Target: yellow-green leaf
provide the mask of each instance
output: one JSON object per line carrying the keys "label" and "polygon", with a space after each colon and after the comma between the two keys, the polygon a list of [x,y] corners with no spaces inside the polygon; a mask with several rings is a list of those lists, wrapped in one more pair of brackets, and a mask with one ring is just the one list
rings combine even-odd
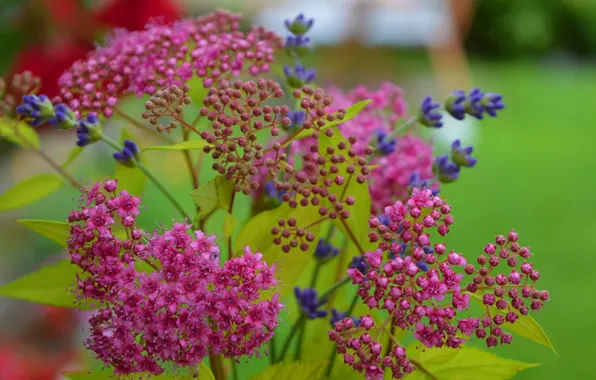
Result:
{"label": "yellow-green leaf", "polygon": [[[147,182],[147,176],[138,168],[132,168],[122,165],[117,165],[115,175],[114,173],[114,178],[118,179],[118,186],[119,190],[125,190],[134,195],[141,195]],[[135,140],[134,136],[124,127],[121,134],[121,141],[127,140]]]}
{"label": "yellow-green leaf", "polygon": [[[524,370],[538,366],[540,364],[526,363],[500,357],[491,353],[476,348],[466,347],[458,349],[445,348],[417,349],[417,343],[410,345],[407,349],[407,353],[409,358],[421,364],[427,372],[439,379],[460,380],[503,380],[511,378],[517,373]],[[432,378],[419,369],[417,369],[412,377],[419,379],[429,379]]]}
{"label": "yellow-green leaf", "polygon": [[62,222],[42,220],[22,219],[21,220],[17,220],[17,222],[50,239],[57,243],[63,247],[67,247],[67,241],[70,237],[70,227],[68,223]]}
{"label": "yellow-green leaf", "polygon": [[194,190],[190,193],[191,197],[195,200],[195,202],[201,209],[201,213],[205,215],[219,208],[227,210],[229,207],[233,190],[233,183],[222,176],[218,176],[199,188]]}
{"label": "yellow-green leaf", "polygon": [[208,88],[203,87],[203,80],[196,76],[187,83],[190,88],[188,95],[191,99],[193,104],[197,105],[199,107],[203,107],[203,101],[206,96],[208,92]]}
{"label": "yellow-green leaf", "polygon": [[271,366],[262,372],[250,378],[250,380],[281,380],[279,379],[288,380],[315,380],[320,379],[326,362],[316,361],[298,361],[300,362],[281,363]]}
{"label": "yellow-green leaf", "polygon": [[39,137],[36,130],[28,124],[22,121],[18,122],[8,118],[0,118],[0,135],[10,141],[25,148],[29,148],[32,146],[36,148],[40,147]]}
{"label": "yellow-green leaf", "polygon": [[77,267],[71,264],[69,259],[60,260],[57,264],[42,267],[36,272],[30,273],[11,282],[0,286],[0,296],[24,300],[40,304],[62,307],[84,309],[89,307],[79,304],[71,290],[76,282]]}
{"label": "yellow-green leaf", "polygon": [[215,380],[215,377],[210,369],[205,363],[206,362],[202,361],[199,367],[199,379],[202,380]]}
{"label": "yellow-green leaf", "polygon": [[[556,354],[557,353],[552,343],[546,333],[534,318],[528,315],[519,315],[519,318],[513,323],[505,322],[501,327],[509,331],[524,337],[549,348]],[[473,300],[479,304],[483,306],[482,297],[477,294],[471,294]],[[491,310],[492,315],[499,314],[505,315],[507,313],[493,306]]]}
{"label": "yellow-green leaf", "polygon": [[38,201],[56,191],[62,187],[64,183],[62,178],[53,174],[41,174],[27,179],[15,185],[0,196],[0,211],[15,209],[19,208]]}
{"label": "yellow-green leaf", "polygon": [[[270,229],[277,225],[277,221],[282,217],[286,219],[295,218],[301,226],[307,226],[321,218],[318,212],[318,207],[312,206],[291,208],[285,203],[275,209],[262,212],[249,220],[236,238],[235,253],[241,252],[243,247],[247,246],[262,253],[267,264],[275,264],[279,272],[278,276],[284,285],[279,292],[283,296],[292,290],[292,286],[298,279],[312,258],[316,243],[310,243],[308,251],[303,251],[298,248],[293,249],[288,253],[283,252],[280,246],[273,244],[273,236]],[[319,236],[320,223],[308,228],[315,236]]]}
{"label": "yellow-green leaf", "polygon": [[82,147],[76,146],[71,150],[71,151],[65,162],[62,165],[63,168],[66,168],[68,166],[82,153],[83,149]]}
{"label": "yellow-green leaf", "polygon": [[224,218],[223,227],[223,234],[226,236],[231,236],[234,232],[237,225],[237,220],[235,216],[231,214],[227,213]]}
{"label": "yellow-green leaf", "polygon": [[202,140],[188,140],[190,141],[185,141],[181,143],[169,145],[152,146],[143,149],[143,152],[151,150],[202,150],[206,146],[210,144]]}

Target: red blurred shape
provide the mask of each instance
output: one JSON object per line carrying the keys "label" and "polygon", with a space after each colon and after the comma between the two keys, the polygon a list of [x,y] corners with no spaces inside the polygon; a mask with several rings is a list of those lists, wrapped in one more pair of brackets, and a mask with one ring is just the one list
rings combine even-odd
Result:
{"label": "red blurred shape", "polygon": [[98,21],[113,27],[121,27],[130,30],[138,30],[143,29],[148,20],[153,18],[160,19],[167,23],[179,19],[182,15],[181,9],[169,0],[113,0],[99,10],[96,14]]}

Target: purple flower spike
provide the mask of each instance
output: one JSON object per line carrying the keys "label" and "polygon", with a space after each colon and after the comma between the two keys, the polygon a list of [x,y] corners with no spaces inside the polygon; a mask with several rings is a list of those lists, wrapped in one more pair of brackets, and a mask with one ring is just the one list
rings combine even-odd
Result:
{"label": "purple flower spike", "polygon": [[452,143],[451,150],[451,158],[454,163],[458,166],[470,167],[474,167],[478,161],[474,158],[470,156],[473,151],[473,146],[463,147],[461,145],[461,141],[458,139]]}
{"label": "purple flower spike", "polygon": [[383,155],[388,155],[394,152],[396,148],[397,141],[393,138],[388,138],[388,133],[382,130],[378,130],[376,136],[375,146],[377,147],[377,151]]}
{"label": "purple flower spike", "polygon": [[[331,325],[334,326],[334,324],[343,320],[348,316],[346,312],[339,312],[337,309],[333,308],[332,311],[332,315],[330,319]],[[356,327],[360,326],[361,322],[361,319],[353,316],[349,317],[351,319]]]}
{"label": "purple flower spike", "polygon": [[76,115],[69,108],[62,104],[54,106],[48,97],[44,95],[38,95],[30,94],[22,97],[23,103],[16,108],[17,113],[26,119],[29,124],[35,127],[48,123],[56,129],[66,130],[71,129],[77,125]]}
{"label": "purple flower spike", "polygon": [[436,111],[440,108],[440,104],[433,102],[431,97],[426,97],[423,101],[420,108],[420,113],[419,117],[420,123],[429,127],[439,128],[443,126],[442,120],[442,114]]}
{"label": "purple flower spike", "polygon": [[89,114],[86,119],[81,120],[76,130],[77,134],[77,140],[76,145],[83,147],[90,144],[100,140],[103,134],[101,124],[98,118],[93,114]]}
{"label": "purple flower spike", "polygon": [[458,120],[463,120],[467,114],[481,120],[484,118],[484,114],[487,114],[493,117],[497,117],[497,111],[503,109],[505,106],[502,100],[502,95],[491,93],[483,93],[480,89],[476,88],[470,91],[467,95],[463,90],[456,90],[449,96],[445,102],[445,108],[451,116]]}
{"label": "purple flower spike", "polygon": [[299,88],[306,84],[310,83],[315,79],[316,75],[316,71],[314,68],[308,69],[304,66],[300,64],[297,64],[292,68],[286,65],[283,70],[289,85],[294,88]]}
{"label": "purple flower spike", "polygon": [[316,259],[322,262],[326,262],[336,257],[339,253],[339,249],[335,247],[330,243],[325,241],[324,239],[320,239],[317,244],[317,246],[315,250],[314,255]]}
{"label": "purple flower spike", "polygon": [[135,167],[140,151],[138,147],[134,142],[129,140],[125,140],[123,150],[120,152],[113,153],[113,157],[121,164],[130,167]]}
{"label": "purple flower spike", "polygon": [[443,183],[449,183],[453,182],[458,179],[460,170],[459,166],[449,160],[449,155],[443,155],[436,157],[433,167],[433,171],[437,177],[438,180]]}
{"label": "purple flower spike", "polygon": [[326,300],[318,300],[317,290],[310,288],[306,288],[302,290],[298,287],[295,287],[294,290],[295,296],[301,311],[303,313],[310,319],[321,318],[327,316],[327,310],[319,310],[320,307],[326,303]]}
{"label": "purple flower spike", "polygon": [[293,21],[287,20],[284,22],[287,29],[292,33],[297,36],[301,36],[307,33],[310,29],[314,23],[314,18],[308,19],[306,18],[303,13],[301,13],[292,20]]}

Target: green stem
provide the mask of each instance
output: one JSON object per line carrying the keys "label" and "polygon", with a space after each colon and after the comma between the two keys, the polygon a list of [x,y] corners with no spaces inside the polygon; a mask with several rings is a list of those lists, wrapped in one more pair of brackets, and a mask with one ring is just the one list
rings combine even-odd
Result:
{"label": "green stem", "polygon": [[[160,181],[144,166],[140,160],[136,160],[136,165],[154,184],[162,193],[172,204],[175,208],[179,210],[182,214],[188,221],[192,221],[191,217],[178,202],[176,199]],[[121,151],[123,149],[121,145],[115,141],[104,134],[101,139],[117,151]]]}
{"label": "green stem", "polygon": [[281,362],[284,358],[288,350],[292,340],[294,336],[306,321],[306,317],[305,315],[301,313],[299,317],[292,327],[292,328],[289,335],[284,343],[280,356],[276,361],[277,362]]}
{"label": "green stem", "polygon": [[306,323],[303,323],[302,327],[301,328],[297,339],[298,339],[295,352],[294,359],[295,361],[299,361],[301,358],[302,344],[304,337],[306,329]]}
{"label": "green stem", "polygon": [[276,335],[273,335],[269,342],[269,356],[271,365],[275,364],[276,348]]}
{"label": "green stem", "polygon": [[231,362],[232,370],[233,380],[239,380],[239,376],[238,372],[237,365],[236,361],[233,358]]}
{"label": "green stem", "polygon": [[329,289],[320,295],[319,299],[321,300],[325,299],[330,295],[336,290],[343,286],[351,281],[351,277],[347,276],[333,285],[329,288]]}
{"label": "green stem", "polygon": [[414,117],[407,122],[398,127],[392,131],[390,135],[387,138],[387,140],[397,137],[397,135],[401,133],[419,121],[419,117]]}
{"label": "green stem", "polygon": [[[327,368],[326,373],[326,377],[330,377],[333,370],[334,364],[337,358],[337,345],[335,344],[331,352],[330,359],[329,358],[330,363]],[[350,317],[358,302],[359,298],[358,294],[355,294],[347,311],[346,312],[346,317]]]}
{"label": "green stem", "polygon": [[215,380],[226,380],[225,372],[223,363],[223,359],[222,355],[216,355],[210,354],[209,357],[211,363],[212,371],[213,374],[215,378]]}

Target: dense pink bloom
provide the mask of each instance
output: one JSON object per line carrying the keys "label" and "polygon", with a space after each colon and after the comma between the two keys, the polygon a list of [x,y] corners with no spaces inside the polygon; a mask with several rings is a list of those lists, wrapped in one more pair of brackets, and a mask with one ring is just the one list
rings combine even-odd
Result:
{"label": "dense pink bloom", "polygon": [[[134,226],[140,200],[123,191],[117,194],[115,180],[94,186],[83,198],[85,205],[78,211],[70,211],[69,220],[72,224],[69,250],[73,264],[80,267],[84,273],[78,278],[77,293],[82,300],[97,303],[100,308],[90,319],[91,333],[84,344],[103,362],[112,366],[120,374],[147,372],[154,374],[162,373],[167,362],[182,366],[196,366],[210,352],[231,358],[246,355],[259,355],[258,349],[272,337],[282,305],[276,293],[267,298],[262,293],[276,288],[275,267],[264,264],[262,255],[245,247],[243,256],[231,259],[219,266],[219,249],[213,236],[206,236],[201,230],[189,235],[190,224],[176,224],[169,230],[148,235]],[[115,218],[119,220],[130,238],[120,239],[114,235]]]}
{"label": "dense pink bloom", "polygon": [[277,36],[261,27],[255,27],[246,34],[239,31],[241,16],[223,11],[218,11],[214,13],[165,25],[153,22],[147,25],[146,30],[131,32],[117,29],[104,46],[99,47],[84,60],[78,61],[59,78],[60,94],[56,101],[65,103],[82,117],[89,112],[101,113],[110,118],[120,95],[131,92],[138,95],[155,93],[158,89],[167,88],[172,85],[180,86],[196,75],[202,78],[204,86],[209,87],[220,79],[238,75],[242,72],[248,72],[251,76],[267,72],[273,59],[274,49],[281,46],[281,41]]}
{"label": "dense pink bloom", "polygon": [[400,88],[394,84],[389,82],[383,82],[376,91],[369,90],[362,84],[347,92],[344,92],[337,88],[332,88],[328,91],[334,98],[333,104],[328,109],[328,111],[334,111],[340,108],[346,108],[358,102],[365,100],[373,100],[362,111],[351,120],[340,124],[340,130],[345,137],[354,136],[359,140],[354,146],[358,153],[362,153],[365,147],[369,145],[372,139],[378,131],[389,132],[394,128],[396,124],[406,113],[407,107]]}

